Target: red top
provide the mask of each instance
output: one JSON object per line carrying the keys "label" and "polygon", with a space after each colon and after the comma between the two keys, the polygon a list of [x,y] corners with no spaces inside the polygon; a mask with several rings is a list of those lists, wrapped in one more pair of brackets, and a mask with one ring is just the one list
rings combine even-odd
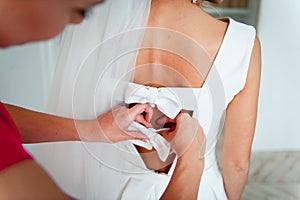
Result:
{"label": "red top", "polygon": [[6,109],[2,103],[0,101],[0,171],[12,165],[27,159],[32,159],[32,157],[24,150],[19,132],[11,117]]}

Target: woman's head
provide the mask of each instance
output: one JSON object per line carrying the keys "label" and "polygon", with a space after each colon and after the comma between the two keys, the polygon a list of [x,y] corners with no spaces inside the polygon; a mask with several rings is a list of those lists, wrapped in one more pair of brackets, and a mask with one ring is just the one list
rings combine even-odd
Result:
{"label": "woman's head", "polygon": [[56,35],[63,30],[66,25],[70,23],[75,24],[79,23],[83,20],[84,12],[92,6],[102,1],[103,0],[28,0],[24,1],[18,0],[1,0],[0,5],[0,12],[2,17],[0,19],[0,47],[23,43],[31,41],[48,39]]}

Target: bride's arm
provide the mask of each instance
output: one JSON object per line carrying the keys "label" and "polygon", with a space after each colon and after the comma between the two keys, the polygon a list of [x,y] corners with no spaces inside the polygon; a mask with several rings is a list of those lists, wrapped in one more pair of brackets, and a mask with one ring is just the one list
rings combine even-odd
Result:
{"label": "bride's arm", "polygon": [[[127,129],[133,120],[144,124],[146,126],[150,126],[149,120],[151,117],[152,108],[147,104],[140,104],[128,109],[122,106],[118,106],[94,120],[75,120],[67,118],[51,115],[30,110],[15,106],[4,104],[14,121],[21,135],[23,143],[51,142],[52,141],[75,141],[104,142],[114,143],[115,142],[131,139],[146,139],[147,137],[139,131],[128,131]],[[145,120],[142,113],[147,112],[146,116],[147,120]]]}
{"label": "bride's arm", "polygon": [[261,53],[259,40],[256,39],[252,54],[245,87],[234,99],[229,105],[227,109],[224,131],[223,158],[223,170],[222,170],[225,188],[229,200],[236,200],[240,199],[246,184],[248,176],[252,143],[254,135],[257,115],[258,99],[260,81],[261,67]]}

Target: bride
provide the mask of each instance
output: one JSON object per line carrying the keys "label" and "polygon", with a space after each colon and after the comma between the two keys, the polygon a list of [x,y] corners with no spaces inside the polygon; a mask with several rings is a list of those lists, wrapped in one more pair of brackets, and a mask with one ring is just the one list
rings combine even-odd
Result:
{"label": "bride", "polygon": [[[77,119],[92,119],[119,104],[131,106],[137,103],[149,103],[154,109],[151,128],[146,128],[136,123],[132,124],[131,129],[141,131],[149,136],[150,141],[127,141],[114,144],[71,142],[49,143],[30,147],[31,152],[64,190],[80,199],[159,199],[167,186],[179,156],[173,153],[168,142],[175,122],[174,118],[180,113],[187,113],[196,118],[201,125],[207,137],[204,159],[205,164],[198,194],[198,199],[240,199],[246,183],[249,169],[251,148],[255,128],[260,77],[260,46],[253,27],[238,22],[230,18],[215,19],[208,15],[199,5],[201,1],[180,0],[176,1],[168,0],[128,0],[124,1],[110,0],[95,8],[81,25],[68,27],[62,36],[60,56],[49,103],[49,110],[56,114]],[[222,169],[219,169],[215,153],[215,145],[222,129],[224,134]],[[86,133],[77,122],[78,135],[83,137]],[[184,137],[177,141],[185,141],[187,148],[192,138]],[[204,155],[198,154],[199,160]]]}

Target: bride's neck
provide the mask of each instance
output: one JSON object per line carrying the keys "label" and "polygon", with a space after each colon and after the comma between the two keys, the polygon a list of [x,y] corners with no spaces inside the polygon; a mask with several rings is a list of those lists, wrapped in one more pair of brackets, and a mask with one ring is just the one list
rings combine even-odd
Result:
{"label": "bride's neck", "polygon": [[159,7],[170,7],[168,8],[177,7],[184,8],[194,6],[196,6],[191,3],[191,0],[151,0],[151,2],[152,6]]}
{"label": "bride's neck", "polygon": [[[204,17],[204,16],[208,14],[201,8],[199,6],[192,3],[191,0],[152,0],[151,2],[151,6],[150,21],[157,25],[162,24],[160,25],[167,23],[167,24],[181,21],[182,22],[186,20],[190,21],[193,18],[197,17],[197,19]],[[152,23],[148,24],[151,25]]]}

